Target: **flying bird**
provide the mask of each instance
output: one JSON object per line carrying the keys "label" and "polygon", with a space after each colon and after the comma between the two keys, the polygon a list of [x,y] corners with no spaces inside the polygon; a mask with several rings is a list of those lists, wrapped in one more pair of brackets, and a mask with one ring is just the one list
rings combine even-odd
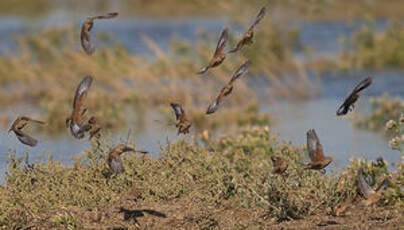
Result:
{"label": "flying bird", "polygon": [[107,160],[108,165],[114,174],[118,174],[124,172],[124,168],[121,160],[120,155],[126,152],[132,152],[146,154],[149,152],[145,151],[138,151],[131,147],[125,144],[121,144],[115,147],[109,152]]}
{"label": "flying bird", "polygon": [[250,61],[246,61],[232,76],[230,80],[221,90],[219,94],[216,98],[209,106],[206,112],[206,114],[210,114],[215,112],[218,108],[220,104],[224,97],[228,96],[232,91],[233,89],[233,83],[239,78],[246,73],[251,63]]}
{"label": "flying bird", "polygon": [[84,22],[81,29],[81,44],[85,52],[89,55],[93,54],[95,52],[95,48],[94,44],[92,44],[90,37],[90,32],[93,27],[94,23],[94,20],[99,19],[110,19],[115,17],[118,16],[118,13],[110,13],[106,15],[97,16],[93,17],[87,17],[87,18]]}
{"label": "flying bird", "polygon": [[253,43],[252,38],[253,40],[254,33],[254,29],[257,24],[259,24],[259,23],[265,15],[266,11],[266,7],[262,7],[257,16],[254,22],[244,34],[240,41],[237,43],[236,47],[229,51],[229,53],[233,53],[238,51],[241,50],[244,45],[249,45]]}
{"label": "flying bird", "polygon": [[182,134],[186,135],[185,134],[189,133],[189,128],[190,128],[192,124],[187,118],[185,112],[180,104],[174,103],[170,103],[170,104],[174,111],[176,116],[176,126],[178,129],[178,135],[182,133]]}
{"label": "flying bird", "polygon": [[36,146],[38,141],[32,137],[22,131],[22,130],[29,122],[33,122],[39,124],[44,124],[44,122],[32,119],[28,117],[24,116],[20,116],[14,121],[11,127],[8,132],[9,132],[13,131],[21,143],[28,145],[32,147]]}
{"label": "flying bird", "polygon": [[281,174],[285,172],[288,167],[288,162],[284,159],[281,157],[275,156],[271,156],[271,159],[273,163],[274,169],[272,170],[272,174]]}
{"label": "flying bird", "polygon": [[372,189],[371,187],[365,179],[364,176],[363,168],[360,168],[358,172],[357,182],[360,191],[365,198],[365,199],[367,199],[362,201],[364,205],[368,206],[378,202],[380,200],[382,191],[390,185],[390,181],[387,177],[379,186],[376,190]]}
{"label": "flying bird", "polygon": [[73,136],[78,139],[82,139],[84,137],[86,129],[84,128],[82,123],[87,109],[84,104],[84,102],[87,96],[87,94],[91,86],[93,79],[91,76],[86,76],[79,84],[76,90],[73,102],[73,109],[71,115],[66,120],[66,126],[69,127]]}
{"label": "flying bird", "polygon": [[306,169],[323,170],[322,172],[325,173],[325,169],[324,168],[328,166],[332,161],[333,159],[324,155],[323,148],[317,135],[314,129],[310,129],[307,133],[307,144],[308,154],[311,161],[312,162],[308,163]]}
{"label": "flying bird", "polygon": [[343,104],[341,105],[337,111],[337,116],[339,116],[346,115],[348,112],[353,110],[354,108],[354,103],[359,99],[360,95],[359,93],[366,88],[370,86],[372,82],[372,78],[370,77],[368,77],[360,82],[349,95],[345,100]]}
{"label": "flying bird", "polygon": [[211,60],[208,65],[200,70],[197,74],[203,74],[207,72],[209,68],[213,68],[219,65],[225,60],[225,56],[224,49],[226,45],[226,43],[228,39],[229,30],[230,29],[226,28],[222,30],[215,52]]}

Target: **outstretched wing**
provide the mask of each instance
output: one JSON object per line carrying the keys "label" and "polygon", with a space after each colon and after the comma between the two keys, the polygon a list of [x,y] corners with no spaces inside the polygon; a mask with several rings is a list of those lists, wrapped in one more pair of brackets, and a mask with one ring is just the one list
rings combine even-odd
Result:
{"label": "outstretched wing", "polygon": [[250,27],[249,30],[253,30],[256,25],[260,22],[265,15],[266,13],[266,7],[264,7],[266,6],[262,7],[257,16],[254,22]]}
{"label": "outstretched wing", "polygon": [[324,158],[323,149],[318,137],[314,129],[310,129],[307,133],[307,147],[309,156],[312,162],[315,162],[320,159]]}
{"label": "outstretched wing", "polygon": [[372,79],[373,78],[369,77],[365,79],[360,82],[354,89],[352,93],[352,94],[356,94],[363,90],[371,85],[372,81]]}
{"label": "outstretched wing", "polygon": [[73,108],[77,108],[77,106],[81,106],[83,102],[86,97],[87,93],[91,86],[93,79],[91,76],[86,76],[79,84],[76,90],[74,99],[73,104]]}
{"label": "outstretched wing", "polygon": [[92,17],[92,19],[109,19],[117,17],[119,14],[116,12],[112,12],[114,13],[109,13],[105,15],[103,15]]}
{"label": "outstretched wing", "polygon": [[361,193],[366,197],[364,198],[369,198],[370,195],[375,192],[366,181],[364,177],[363,169],[361,167],[358,172],[358,176],[357,180],[359,189]]}
{"label": "outstretched wing", "polygon": [[225,46],[228,39],[229,28],[228,30],[228,28],[224,28],[221,32],[221,34],[219,38],[219,40],[217,44],[216,50],[215,51],[214,56],[216,56],[221,53],[223,52]]}
{"label": "outstretched wing", "polygon": [[182,106],[176,103],[170,103],[170,104],[174,111],[176,116],[176,120],[179,120],[180,116],[185,113],[184,112],[184,111],[182,107],[180,107]]}
{"label": "outstretched wing", "polygon": [[29,145],[29,146],[34,147],[36,146],[38,141],[32,137],[28,135],[21,131],[17,130],[16,132],[15,130],[15,133],[17,137],[20,141],[21,142],[24,144]]}
{"label": "outstretched wing", "polygon": [[247,60],[242,66],[240,66],[232,76],[229,84],[230,84],[240,77],[246,73],[248,69],[251,64],[251,61]]}

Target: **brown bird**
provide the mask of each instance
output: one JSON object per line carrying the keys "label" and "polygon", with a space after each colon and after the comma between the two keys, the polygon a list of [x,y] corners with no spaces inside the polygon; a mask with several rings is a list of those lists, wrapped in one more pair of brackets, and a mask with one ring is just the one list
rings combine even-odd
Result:
{"label": "brown bird", "polygon": [[14,132],[21,143],[28,145],[32,147],[36,146],[38,141],[32,137],[23,132],[22,129],[30,122],[32,122],[40,124],[44,124],[44,122],[32,119],[28,117],[24,116],[20,116],[14,121],[11,127],[8,132],[14,131],[12,132]]}
{"label": "brown bird", "polygon": [[192,123],[188,120],[184,111],[181,105],[176,103],[170,103],[170,104],[174,111],[176,116],[176,127],[178,127],[178,135],[182,133],[182,134],[186,135],[185,134],[189,133],[189,128],[191,127]]}
{"label": "brown bird", "polygon": [[100,136],[101,127],[96,118],[94,116],[89,119],[88,124],[92,125],[91,126],[90,131],[89,129],[90,139],[92,139],[94,137],[99,138]]}
{"label": "brown bird", "polygon": [[96,118],[93,115],[88,121],[88,123],[82,126],[79,132],[84,134],[84,133],[88,132],[90,136],[89,135],[89,139],[91,139],[95,136],[97,138],[101,137],[100,136],[101,127],[98,123]]}
{"label": "brown bird", "polygon": [[285,172],[287,170],[288,166],[288,162],[284,159],[281,157],[275,156],[271,156],[271,159],[273,163],[274,169],[272,170],[272,174],[281,174]]}
{"label": "brown bird", "polygon": [[348,112],[353,110],[354,108],[354,103],[358,100],[360,96],[359,93],[366,88],[370,86],[372,82],[372,78],[370,77],[368,77],[360,82],[349,95],[345,100],[343,104],[341,105],[337,111],[337,116],[339,116],[346,115]]}
{"label": "brown bird", "polygon": [[253,43],[252,38],[253,40],[254,33],[254,29],[256,25],[260,22],[265,15],[266,11],[266,7],[262,7],[257,16],[254,22],[249,28],[243,35],[242,39],[237,43],[236,47],[229,51],[229,53],[233,53],[238,51],[241,50],[244,45],[249,45]]}
{"label": "brown bird", "polygon": [[81,30],[81,44],[85,52],[89,55],[93,54],[95,50],[95,48],[94,44],[92,44],[90,37],[90,32],[94,24],[94,20],[99,19],[110,19],[115,17],[118,16],[118,13],[108,13],[110,14],[99,16],[91,17],[87,17],[87,18],[83,24]]}
{"label": "brown bird", "polygon": [[333,158],[324,156],[323,148],[317,135],[314,129],[310,129],[307,133],[307,147],[309,156],[311,160],[310,164],[309,162],[306,169],[324,170],[320,172],[326,173],[324,168],[328,166],[332,161],[332,159]]}
{"label": "brown bird", "polygon": [[357,182],[360,191],[365,198],[365,199],[367,199],[362,201],[364,205],[368,206],[378,202],[380,200],[382,191],[389,186],[390,182],[388,178],[386,178],[376,190],[373,190],[369,184],[365,181],[364,175],[363,168],[360,168],[358,172]]}
{"label": "brown bird", "polygon": [[73,109],[71,115],[66,120],[66,126],[71,128],[70,129],[72,134],[75,138],[79,139],[83,138],[85,134],[85,130],[82,123],[84,118],[82,117],[86,114],[87,109],[84,104],[84,101],[91,86],[93,79],[91,76],[86,76],[79,84],[76,90],[75,95],[73,102]]}
{"label": "brown bird", "polygon": [[121,144],[115,147],[109,152],[107,160],[108,165],[114,174],[118,174],[124,172],[124,168],[121,160],[120,155],[126,152],[133,151],[131,152],[146,154],[149,152],[145,151],[138,151],[133,148],[128,146],[125,144]]}
{"label": "brown bird", "polygon": [[225,59],[225,53],[223,52],[227,42],[228,38],[229,29],[227,28],[226,28],[222,30],[215,52],[211,60],[208,65],[200,70],[197,74],[203,74],[207,72],[209,68],[213,68],[221,64]]}
{"label": "brown bird", "polygon": [[206,112],[206,114],[210,114],[215,112],[218,108],[220,104],[224,97],[228,96],[232,91],[233,89],[233,83],[239,78],[246,73],[251,63],[250,61],[246,61],[232,76],[232,77],[228,83],[222,88],[219,94],[216,98],[209,106]]}

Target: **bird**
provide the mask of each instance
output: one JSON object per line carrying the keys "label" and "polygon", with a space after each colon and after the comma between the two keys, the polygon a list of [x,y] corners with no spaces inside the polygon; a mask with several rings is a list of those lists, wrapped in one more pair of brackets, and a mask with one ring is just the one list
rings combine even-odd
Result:
{"label": "bird", "polygon": [[288,166],[288,162],[284,159],[282,157],[276,156],[271,156],[271,159],[273,163],[274,169],[272,170],[272,174],[281,174],[283,173],[287,170]]}
{"label": "bird", "polygon": [[19,116],[13,123],[11,127],[8,131],[9,134],[12,130],[13,131],[21,143],[25,144],[29,146],[34,147],[37,145],[38,141],[32,137],[22,131],[22,130],[29,122],[33,122],[39,124],[45,124],[44,122],[32,119],[28,117],[24,116]]}
{"label": "bird", "polygon": [[336,113],[338,117],[339,116],[346,115],[348,112],[353,110],[354,108],[354,103],[358,100],[360,96],[359,93],[366,88],[370,86],[372,82],[372,78],[370,77],[368,77],[360,82],[349,95],[338,109]]}
{"label": "bird", "polygon": [[224,61],[226,57],[224,51],[228,38],[229,30],[228,28],[224,28],[221,32],[217,46],[214,54],[212,58],[207,66],[202,68],[197,74],[203,74],[207,72],[209,68],[213,68],[218,66]]}
{"label": "bird", "polygon": [[93,79],[91,76],[86,76],[79,84],[76,90],[73,102],[73,109],[71,115],[66,120],[66,126],[69,127],[73,136],[78,139],[82,139],[84,137],[86,129],[84,128],[83,127],[82,122],[84,118],[82,117],[86,114],[87,109],[84,104],[84,101],[91,86]]}
{"label": "bird", "polygon": [[176,103],[170,103],[170,104],[174,111],[176,116],[176,124],[175,124],[178,129],[178,135],[182,133],[182,134],[186,135],[185,134],[189,133],[189,130],[192,124],[187,118],[185,112],[180,104]]}
{"label": "bird", "polygon": [[219,94],[216,98],[208,107],[206,114],[211,114],[217,111],[218,108],[220,104],[224,97],[228,96],[232,91],[233,89],[233,83],[239,78],[246,73],[248,69],[251,64],[251,61],[247,60],[242,66],[240,66],[237,70],[232,76],[230,80],[221,90]]}
{"label": "bird", "polygon": [[304,169],[308,169],[321,170],[321,172],[325,173],[325,169],[324,168],[328,166],[332,161],[333,159],[324,155],[323,148],[317,135],[314,129],[311,129],[307,131],[307,146],[309,158],[311,159],[311,162],[306,165],[308,166]]}
{"label": "bird", "polygon": [[102,128],[101,127],[96,118],[94,116],[89,119],[88,124],[92,125],[91,126],[91,127],[89,131],[90,139],[92,139],[94,137],[99,138],[100,136],[100,132]]}
{"label": "bird", "polygon": [[107,160],[108,165],[114,174],[119,174],[125,171],[121,160],[120,155],[126,152],[130,152],[131,151],[137,153],[147,154],[149,152],[145,151],[138,151],[131,147],[125,144],[121,144],[115,147],[109,152]]}
{"label": "bird", "polygon": [[84,22],[81,28],[81,44],[85,52],[89,55],[93,54],[95,52],[95,48],[94,44],[92,44],[90,37],[90,32],[94,24],[94,20],[99,19],[108,19],[115,18],[119,14],[115,12],[113,13],[109,13],[106,15],[97,16],[93,17],[87,17],[87,18]]}
{"label": "bird", "polygon": [[243,36],[241,39],[233,49],[228,52],[229,53],[233,53],[238,51],[241,50],[244,45],[249,45],[253,43],[252,39],[253,39],[254,34],[254,30],[255,26],[259,24],[259,23],[265,15],[266,13],[266,8],[265,6],[261,8],[261,9],[256,17],[255,21],[243,35]]}
{"label": "bird", "polygon": [[359,190],[365,198],[366,199],[361,202],[366,206],[368,206],[378,202],[380,200],[382,191],[390,185],[390,180],[387,178],[380,184],[376,190],[372,189],[370,185],[366,181],[364,175],[363,168],[360,168],[358,171],[357,181]]}

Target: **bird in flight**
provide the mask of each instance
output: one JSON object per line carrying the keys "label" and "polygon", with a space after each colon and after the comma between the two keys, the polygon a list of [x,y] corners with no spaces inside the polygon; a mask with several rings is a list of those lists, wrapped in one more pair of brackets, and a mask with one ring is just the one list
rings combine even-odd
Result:
{"label": "bird in flight", "polygon": [[109,152],[107,160],[108,165],[114,174],[119,174],[123,172],[124,172],[124,167],[121,160],[120,155],[126,152],[132,152],[146,154],[149,152],[145,151],[138,151],[131,147],[125,144],[121,144],[115,147]]}
{"label": "bird in flight", "polygon": [[83,123],[85,113],[86,113],[87,109],[84,104],[84,102],[87,96],[87,94],[91,86],[93,79],[91,76],[86,76],[79,84],[76,90],[73,102],[73,109],[71,115],[66,120],[66,126],[69,127],[73,136],[78,139],[82,139],[84,137],[86,129],[82,123]]}
{"label": "bird in flight", "polygon": [[382,191],[390,185],[390,180],[387,178],[380,184],[376,190],[372,189],[365,179],[364,175],[363,168],[360,168],[358,172],[357,182],[360,191],[365,198],[366,199],[362,201],[364,205],[368,206],[378,202],[380,200]]}
{"label": "bird in flight", "polygon": [[14,121],[11,127],[8,132],[9,132],[13,131],[21,143],[28,145],[32,147],[36,146],[38,141],[32,137],[22,131],[22,130],[29,122],[33,122],[39,124],[44,124],[44,122],[32,119],[28,117],[24,116],[20,116]]}
{"label": "bird in flight", "polygon": [[87,54],[90,55],[94,53],[95,51],[95,47],[93,43],[91,42],[90,33],[91,29],[92,29],[94,24],[94,20],[99,19],[109,19],[114,18],[119,15],[117,14],[119,13],[109,13],[106,15],[104,15],[92,17],[87,17],[87,18],[84,22],[81,28],[81,43],[82,47]]}
{"label": "bird in flight", "polygon": [[187,118],[185,112],[180,104],[174,103],[170,103],[170,104],[174,111],[176,116],[176,126],[178,129],[178,135],[182,133],[182,134],[186,135],[185,134],[189,133],[189,128],[190,128],[192,124]]}
{"label": "bird in flight", "polygon": [[262,7],[257,16],[254,22],[244,34],[240,41],[237,43],[236,47],[229,51],[229,53],[233,53],[238,51],[241,50],[244,45],[249,45],[253,43],[252,38],[253,40],[254,33],[254,29],[259,23],[265,15],[266,11],[266,7]]}
{"label": "bird in flight", "polygon": [[306,169],[322,170],[320,171],[324,173],[325,173],[325,169],[324,168],[328,166],[332,161],[333,159],[324,155],[323,148],[317,135],[314,129],[310,129],[307,133],[307,144],[308,154],[311,161],[312,162],[308,163]]}
{"label": "bird in flight", "polygon": [[239,78],[246,73],[251,63],[250,61],[246,61],[232,76],[230,80],[221,90],[219,94],[216,98],[209,106],[206,112],[206,114],[211,114],[215,112],[218,108],[220,104],[224,97],[228,96],[232,91],[233,89],[233,83]]}
{"label": "bird in flight", "polygon": [[360,95],[359,93],[366,88],[370,86],[372,82],[372,78],[370,77],[368,77],[360,82],[349,95],[345,100],[343,104],[341,105],[337,111],[337,116],[339,116],[346,115],[348,112],[353,110],[354,108],[354,103],[359,99]]}
{"label": "bird in flight", "polygon": [[272,170],[272,174],[281,174],[285,172],[288,167],[288,164],[286,160],[281,157],[277,156],[271,156],[271,159],[273,163],[274,169]]}
{"label": "bird in flight", "polygon": [[223,29],[220,35],[215,52],[211,60],[208,65],[200,70],[197,74],[203,74],[207,72],[209,68],[213,68],[220,65],[225,59],[226,58],[225,56],[224,49],[226,45],[228,38],[229,30],[230,29],[226,28],[224,29]]}

